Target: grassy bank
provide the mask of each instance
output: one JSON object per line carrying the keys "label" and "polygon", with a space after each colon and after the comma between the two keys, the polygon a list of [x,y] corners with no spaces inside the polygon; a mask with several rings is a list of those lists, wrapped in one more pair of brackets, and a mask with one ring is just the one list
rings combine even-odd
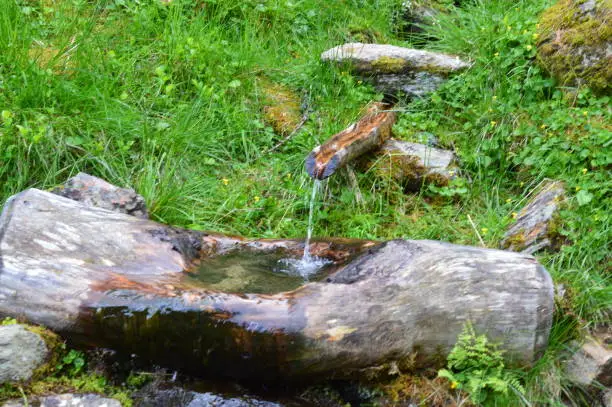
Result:
{"label": "grassy bank", "polygon": [[[327,181],[317,205],[314,235],[380,239],[436,239],[479,246],[479,234],[488,247],[497,247],[507,226],[542,179],[564,180],[569,195],[557,225],[564,242],[558,252],[538,255],[557,283],[565,284],[569,296],[559,307],[549,352],[531,372],[520,372],[527,391],[511,403],[559,404],[566,384],[559,368],[564,346],[582,329],[610,320],[611,297],[609,265],[611,136],[609,98],[588,91],[564,92],[534,64],[538,32],[537,17],[550,2],[546,0],[511,0],[468,1],[440,16],[436,25],[427,28],[425,39],[396,37],[392,18],[402,3],[396,0],[252,0],[236,1],[214,0],[112,0],[91,2],[80,0],[0,0],[0,202],[26,187],[49,188],[81,170],[143,193],[155,219],[181,226],[258,237],[304,237],[311,184],[302,167],[306,155],[315,146],[353,121],[367,102],[383,97],[344,71],[319,63],[320,52],[346,41],[374,41],[417,46],[458,54],[474,63],[471,69],[453,78],[429,99],[395,106],[401,115],[395,130],[397,138],[416,139],[420,131],[434,134],[444,146],[455,149],[461,161],[462,177],[448,187],[407,196],[395,182],[356,171],[356,183],[345,169]],[[281,84],[294,91],[310,115],[301,131],[275,152],[267,153],[281,139],[264,119],[265,84],[269,82]]]}

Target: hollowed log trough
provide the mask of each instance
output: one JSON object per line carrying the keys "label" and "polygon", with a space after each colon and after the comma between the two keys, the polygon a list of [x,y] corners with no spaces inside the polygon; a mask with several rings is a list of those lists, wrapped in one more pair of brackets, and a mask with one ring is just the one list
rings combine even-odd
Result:
{"label": "hollowed log trough", "polygon": [[400,366],[431,366],[445,359],[466,322],[471,322],[477,331],[503,343],[509,358],[520,364],[531,364],[545,349],[551,325],[553,308],[553,286],[548,272],[529,255],[462,246],[433,241],[396,240],[383,243],[339,240],[320,241],[313,246],[313,254],[333,259],[337,268],[325,280],[307,283],[294,291],[268,295],[214,292],[193,284],[187,272],[203,256],[217,256],[232,250],[281,251],[297,255],[304,247],[300,240],[250,240],[172,228],[144,219],[86,206],[78,202],[33,188],[8,199],[0,218],[0,317],[10,316],[49,327],[67,338],[72,346],[110,348],[127,355],[134,354],[152,363],[193,373],[263,381],[342,377],[394,362]]}

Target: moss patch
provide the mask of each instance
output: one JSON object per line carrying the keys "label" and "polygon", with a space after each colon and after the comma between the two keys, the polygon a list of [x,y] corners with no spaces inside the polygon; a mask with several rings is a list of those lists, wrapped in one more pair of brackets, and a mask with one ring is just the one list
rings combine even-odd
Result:
{"label": "moss patch", "polygon": [[263,101],[264,105],[263,109],[264,121],[273,128],[276,133],[280,135],[287,135],[293,131],[299,126],[301,119],[301,101],[298,95],[286,86],[263,79],[260,82],[263,93]]}
{"label": "moss patch", "polygon": [[371,63],[372,70],[377,73],[384,73],[388,74],[395,73],[401,73],[406,71],[408,67],[408,64],[406,60],[402,58],[396,58],[384,56],[376,60]]}
{"label": "moss patch", "polygon": [[612,80],[612,58],[607,54],[607,50],[611,45],[612,27],[609,23],[612,16],[612,0],[561,0],[545,11],[540,19],[538,34],[539,38],[537,59],[540,64],[564,86],[587,86],[598,93],[609,93]]}

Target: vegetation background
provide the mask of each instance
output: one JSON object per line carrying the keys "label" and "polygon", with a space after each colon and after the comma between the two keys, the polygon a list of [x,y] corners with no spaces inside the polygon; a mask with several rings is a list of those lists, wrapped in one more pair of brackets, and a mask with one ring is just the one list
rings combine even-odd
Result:
{"label": "vegetation background", "polygon": [[[546,178],[564,181],[569,194],[555,228],[562,239],[559,251],[537,255],[556,281],[567,289],[567,297],[559,303],[549,351],[531,371],[517,371],[526,394],[511,392],[488,401],[501,406],[511,403],[560,405],[562,396],[577,397],[567,386],[560,367],[566,345],[582,330],[610,320],[610,197],[612,164],[609,97],[588,91],[561,89],[535,63],[539,16],[551,0],[467,0],[445,6],[450,9],[419,35],[404,35],[398,22],[402,7],[400,0],[0,0],[0,202],[27,187],[50,188],[82,170],[119,185],[132,187],[144,196],[155,220],[181,226],[256,237],[304,237],[311,183],[303,169],[304,158],[312,148],[353,121],[366,103],[383,97],[344,70],[320,63],[320,52],[347,41],[375,41],[458,54],[474,64],[467,72],[454,77],[429,98],[395,105],[401,116],[394,130],[397,138],[416,141],[424,131],[432,134],[461,158],[461,177],[446,188],[425,188],[418,194],[407,194],[391,179],[380,178],[372,172],[358,173],[354,183],[345,170],[327,181],[316,204],[314,235],[377,239],[434,239],[479,246],[479,234],[488,247],[497,247],[505,230],[537,186]],[[266,82],[281,84],[299,95],[310,115],[301,131],[274,153],[267,153],[281,138],[264,118]]]}

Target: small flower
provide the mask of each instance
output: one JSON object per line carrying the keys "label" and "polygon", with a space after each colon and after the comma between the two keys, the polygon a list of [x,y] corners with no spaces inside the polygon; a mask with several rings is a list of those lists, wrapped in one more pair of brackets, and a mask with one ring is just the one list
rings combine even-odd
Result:
{"label": "small flower", "polygon": [[537,39],[539,36],[540,35],[536,33],[535,32],[532,36],[533,39]]}
{"label": "small flower", "polygon": [[260,201],[260,197],[259,196],[255,196],[254,199],[254,200],[256,203]]}
{"label": "small flower", "polygon": [[576,193],[578,191],[580,191],[581,187],[580,186],[576,186],[575,189]]}
{"label": "small flower", "polygon": [[542,124],[540,127],[542,129],[544,129],[548,126],[546,124]]}
{"label": "small flower", "polygon": [[488,112],[493,112],[493,109],[492,108],[488,108]]}
{"label": "small flower", "polygon": [[513,219],[516,219],[518,215],[516,212],[512,212],[511,216],[512,216]]}
{"label": "small flower", "polygon": [[488,228],[484,227],[482,229],[481,227],[481,231],[483,234],[487,234],[488,232]]}
{"label": "small flower", "polygon": [[493,54],[495,55],[493,56],[498,57],[499,56],[499,52],[497,52]]}
{"label": "small flower", "polygon": [[288,180],[292,178],[291,172],[290,174],[289,172],[286,176],[286,180],[287,178]]}
{"label": "small flower", "polygon": [[357,83],[358,85],[359,83],[359,85],[363,83],[363,81],[362,80],[358,80]]}
{"label": "small flower", "polygon": [[490,122],[491,126],[494,126],[498,123],[496,121],[492,121]]}
{"label": "small flower", "polygon": [[588,111],[584,110],[586,111],[583,111],[583,115],[586,116],[588,115]]}
{"label": "small flower", "polygon": [[511,197],[510,199],[509,197],[507,200],[506,198],[506,203],[511,203],[512,201]]}
{"label": "small flower", "polygon": [[224,185],[228,185],[229,184],[229,180],[227,178],[223,178],[222,181]]}
{"label": "small flower", "polygon": [[533,48],[532,45],[528,45],[527,44],[526,49],[529,51]]}
{"label": "small flower", "polygon": [[588,169],[586,168],[584,168],[581,170],[583,174],[586,174],[588,171]]}
{"label": "small flower", "polygon": [[456,389],[458,387],[458,383],[456,381],[452,381],[451,386],[450,385],[451,389]]}
{"label": "small flower", "polygon": [[519,186],[522,187],[524,186],[524,182],[520,182]]}

